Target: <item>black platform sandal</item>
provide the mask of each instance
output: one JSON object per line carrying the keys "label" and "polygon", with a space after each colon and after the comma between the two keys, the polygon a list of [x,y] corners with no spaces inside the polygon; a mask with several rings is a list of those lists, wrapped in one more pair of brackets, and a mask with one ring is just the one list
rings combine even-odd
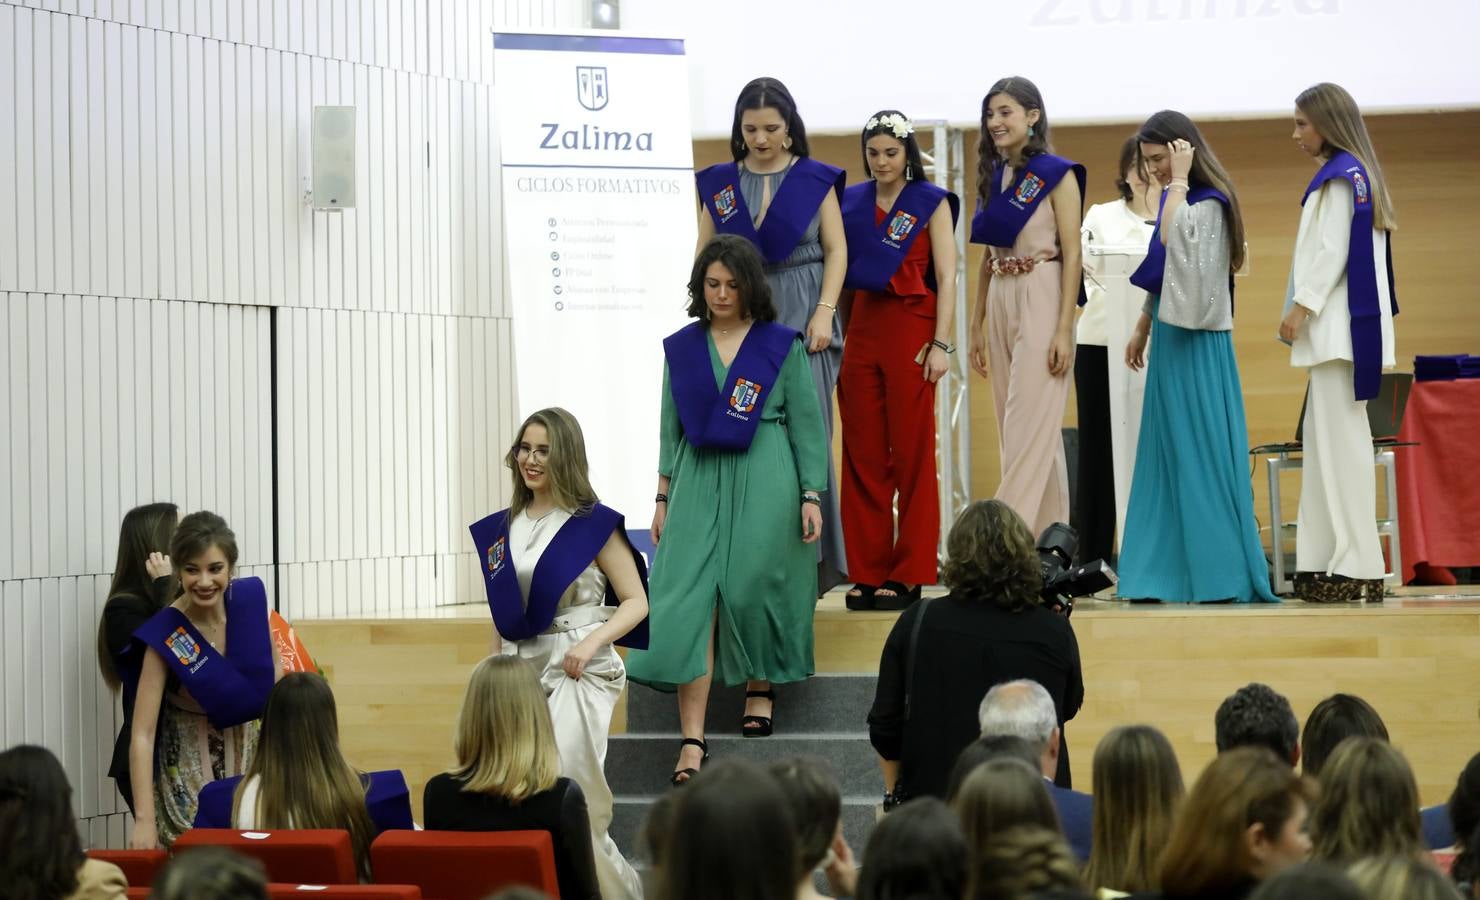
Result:
{"label": "black platform sandal", "polygon": [[[744,715],[741,722],[741,733],[743,737],[766,737],[773,735],[773,718],[769,716]],[[746,690],[746,698],[764,698],[772,701],[772,712],[774,717],[775,699],[774,689],[768,689],[763,691],[753,690]]]}
{"label": "black platform sandal", "polygon": [[892,595],[874,594],[874,608],[878,610],[893,611],[898,611],[906,609],[921,598],[921,584],[907,589],[903,583],[890,580],[880,586],[879,590],[893,591]]}
{"label": "black platform sandal", "polygon": [[875,609],[875,596],[878,586],[856,583],[853,588],[845,596],[845,607],[851,611],[867,611]]}
{"label": "black platform sandal", "polygon": [[[669,781],[673,787],[680,787],[686,784],[699,773],[699,770],[691,767],[688,767],[674,771]],[[682,738],[680,750],[685,746],[692,745],[699,747],[702,753],[701,765],[708,762],[710,756],[707,748],[707,744],[703,739],[689,738]]]}

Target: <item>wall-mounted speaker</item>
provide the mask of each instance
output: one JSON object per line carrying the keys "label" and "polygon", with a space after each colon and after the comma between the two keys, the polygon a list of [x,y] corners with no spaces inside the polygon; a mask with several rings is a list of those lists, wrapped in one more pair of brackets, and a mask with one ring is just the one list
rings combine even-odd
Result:
{"label": "wall-mounted speaker", "polygon": [[314,208],[332,210],[355,207],[355,106],[317,106],[313,109],[312,132],[312,204]]}

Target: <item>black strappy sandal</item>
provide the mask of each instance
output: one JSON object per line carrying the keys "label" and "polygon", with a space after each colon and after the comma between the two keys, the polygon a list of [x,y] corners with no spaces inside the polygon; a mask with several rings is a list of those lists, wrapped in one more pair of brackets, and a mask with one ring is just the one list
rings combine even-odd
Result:
{"label": "black strappy sandal", "polygon": [[[699,770],[691,767],[688,767],[674,771],[669,781],[673,787],[680,787],[686,784],[699,773]],[[707,744],[703,739],[689,738],[682,738],[680,749],[686,746],[691,745],[699,747],[702,753],[701,765],[708,762],[710,756],[707,748]]]}
{"label": "black strappy sandal", "polygon": [[[743,737],[766,737],[773,735],[773,720],[771,716],[744,715],[741,722],[741,733]],[[746,699],[755,698],[764,698],[772,701],[772,712],[774,716],[775,701],[776,697],[773,689],[768,689],[764,691],[746,690]]]}
{"label": "black strappy sandal", "polygon": [[893,591],[893,596],[875,593],[874,598],[874,608],[879,610],[892,611],[898,611],[906,609],[921,598],[921,584],[907,589],[903,583],[891,580],[884,583],[879,589]]}
{"label": "black strappy sandal", "polygon": [[[878,589],[877,586],[867,584],[857,583],[845,596],[845,607],[851,611],[866,611],[875,609],[875,594]],[[857,594],[852,592],[857,590]]]}

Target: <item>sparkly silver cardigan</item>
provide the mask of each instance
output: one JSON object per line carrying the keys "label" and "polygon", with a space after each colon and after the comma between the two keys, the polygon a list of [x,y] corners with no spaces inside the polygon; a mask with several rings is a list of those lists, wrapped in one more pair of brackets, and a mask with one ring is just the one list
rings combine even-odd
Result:
{"label": "sparkly silver cardigan", "polygon": [[[1232,296],[1229,285],[1230,257],[1225,209],[1218,200],[1210,198],[1194,204],[1180,206],[1175,213],[1166,240],[1166,260],[1162,291],[1155,315],[1164,323],[1185,329],[1217,331],[1231,330],[1233,326]],[[1152,302],[1149,296],[1142,310],[1152,315]]]}

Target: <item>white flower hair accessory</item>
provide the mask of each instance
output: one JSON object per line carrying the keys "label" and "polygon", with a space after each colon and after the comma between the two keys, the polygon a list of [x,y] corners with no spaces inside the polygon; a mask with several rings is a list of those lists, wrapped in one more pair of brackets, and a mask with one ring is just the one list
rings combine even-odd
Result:
{"label": "white flower hair accessory", "polygon": [[896,138],[902,141],[915,132],[913,124],[901,114],[891,113],[883,116],[870,118],[866,124],[866,130],[873,130],[881,127],[889,129]]}

